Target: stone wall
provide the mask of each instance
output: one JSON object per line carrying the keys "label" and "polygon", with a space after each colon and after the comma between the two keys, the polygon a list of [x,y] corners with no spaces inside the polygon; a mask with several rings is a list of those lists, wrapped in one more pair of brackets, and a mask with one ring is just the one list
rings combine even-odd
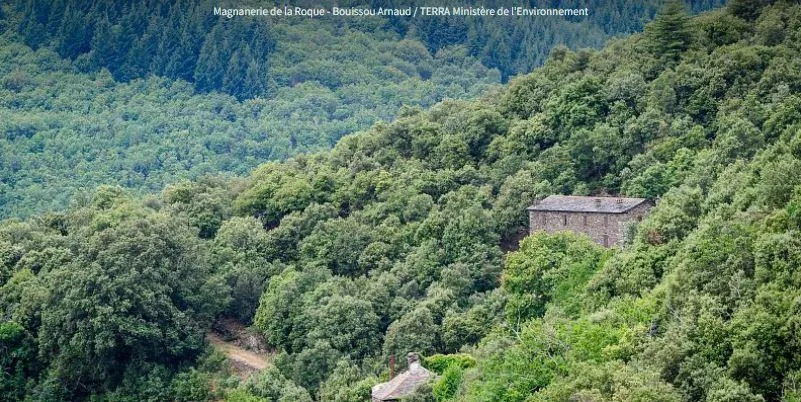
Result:
{"label": "stone wall", "polygon": [[553,233],[568,231],[587,234],[598,244],[608,247],[618,245],[623,239],[627,224],[633,220],[641,220],[652,206],[645,202],[624,213],[568,212],[536,211],[529,211],[529,226],[531,234],[542,231]]}

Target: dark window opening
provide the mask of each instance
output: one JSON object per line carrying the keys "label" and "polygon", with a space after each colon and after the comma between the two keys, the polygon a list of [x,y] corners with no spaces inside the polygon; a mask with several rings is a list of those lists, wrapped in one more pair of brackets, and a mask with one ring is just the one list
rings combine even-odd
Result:
{"label": "dark window opening", "polygon": [[583,217],[583,225],[585,226],[589,225],[588,224],[587,216],[585,214]]}
{"label": "dark window opening", "polygon": [[563,215],[563,226],[567,226],[567,215]]}

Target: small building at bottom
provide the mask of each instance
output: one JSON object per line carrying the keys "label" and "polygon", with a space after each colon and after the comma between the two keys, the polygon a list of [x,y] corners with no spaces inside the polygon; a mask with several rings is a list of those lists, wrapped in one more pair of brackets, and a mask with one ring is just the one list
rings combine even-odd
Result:
{"label": "small building at bottom", "polygon": [[410,352],[407,356],[408,370],[392,378],[387,382],[378,384],[372,387],[371,398],[371,402],[382,402],[399,401],[413,393],[417,387],[426,382],[433,376],[431,372],[421,366],[419,355]]}

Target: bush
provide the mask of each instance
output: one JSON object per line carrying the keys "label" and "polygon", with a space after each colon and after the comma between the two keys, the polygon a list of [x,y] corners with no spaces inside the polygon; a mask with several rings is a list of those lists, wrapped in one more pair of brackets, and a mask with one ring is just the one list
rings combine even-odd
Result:
{"label": "bush", "polygon": [[444,401],[452,399],[455,397],[461,385],[464,373],[463,369],[459,363],[453,363],[446,368],[442,374],[442,377],[434,384],[432,392],[437,401]]}
{"label": "bush", "polygon": [[474,357],[465,353],[460,353],[456,354],[436,354],[423,358],[423,366],[428,369],[438,374],[442,375],[449,367],[454,366],[458,367],[462,369],[467,369],[476,366],[476,361]]}

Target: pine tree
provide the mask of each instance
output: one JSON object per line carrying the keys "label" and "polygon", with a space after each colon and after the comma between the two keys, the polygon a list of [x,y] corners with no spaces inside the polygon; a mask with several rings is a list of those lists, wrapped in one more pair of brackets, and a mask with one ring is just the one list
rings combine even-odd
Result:
{"label": "pine tree", "polygon": [[260,63],[255,60],[251,60],[248,64],[245,74],[245,84],[248,86],[246,91],[240,92],[241,98],[245,99],[257,97],[264,97],[268,95],[269,90],[268,75],[265,63]]}
{"label": "pine tree", "polygon": [[5,12],[4,12],[2,7],[0,7],[0,34],[2,34],[5,30],[6,23],[5,21],[6,17]]}
{"label": "pine tree", "polygon": [[119,79],[126,81],[145,76],[151,72],[150,64],[157,49],[157,47],[152,36],[146,34],[139,38],[128,53],[124,63],[124,67],[119,70]]}
{"label": "pine tree", "polygon": [[221,90],[227,93],[234,94],[238,99],[243,99],[245,94],[249,92],[249,83],[245,81],[245,75],[247,67],[247,62],[243,54],[249,53],[249,50],[246,46],[242,51],[238,49],[234,51],[228,63],[221,85]]}
{"label": "pine tree", "polygon": [[[156,24],[152,31],[158,35],[155,36],[157,47],[151,66],[154,73],[172,78],[178,78],[191,81],[194,71],[194,64],[188,67],[186,64],[186,51],[184,48],[184,37],[177,21],[163,18],[151,20],[150,25]],[[148,26],[148,32],[152,28]]]}
{"label": "pine tree", "polygon": [[45,27],[48,21],[49,11],[46,5],[43,5],[44,2],[35,0],[29,0],[24,9],[19,29],[24,39],[25,44],[35,49],[45,44],[47,37],[47,30]]}
{"label": "pine tree", "polygon": [[275,49],[275,40],[271,28],[267,23],[258,22],[254,22],[247,28],[247,33],[243,36],[242,41],[248,43],[250,48],[250,53],[255,58],[258,63],[266,63],[269,56]]}
{"label": "pine tree", "polygon": [[46,34],[51,38],[58,37],[59,32],[58,32],[64,21],[66,10],[68,6],[64,0],[55,0],[50,4],[43,6],[48,8],[46,21],[40,21],[47,27]]}
{"label": "pine tree", "polygon": [[230,42],[225,38],[228,34],[222,25],[218,24],[206,36],[205,41],[199,55],[194,74],[194,79],[199,90],[209,92],[220,88],[227,71],[230,62],[229,55],[226,50],[230,48]]}
{"label": "pine tree", "polygon": [[652,23],[647,26],[646,31],[650,46],[652,51],[658,55],[662,55],[669,60],[677,60],[683,52],[687,50],[692,43],[693,35],[690,25],[690,18],[681,0],[671,0],[665,6]]}
{"label": "pine tree", "polygon": [[488,42],[483,51],[482,58],[483,64],[491,68],[496,68],[502,73],[502,77],[505,81],[509,77],[512,65],[512,51],[505,34],[497,28],[490,36]]}
{"label": "pine tree", "polygon": [[[167,60],[163,67],[163,72],[167,77],[182,79],[188,81],[192,81],[198,60],[198,51],[191,33],[186,29],[174,37],[163,35],[162,42],[159,53]],[[174,38],[180,38],[180,42],[176,44]],[[166,51],[166,49],[174,49],[171,51]]]}
{"label": "pine tree", "polygon": [[58,34],[59,42],[57,48],[59,52],[63,57],[73,59],[83,53],[88,52],[89,48],[89,43],[92,37],[91,28],[87,25],[87,21],[91,21],[93,18],[86,18],[82,11],[73,7],[68,7],[65,12]]}
{"label": "pine tree", "polygon": [[103,67],[108,67],[111,71],[118,65],[117,38],[110,23],[107,18],[103,18],[96,24],[94,34],[91,41],[92,63],[92,69],[99,69]]}

